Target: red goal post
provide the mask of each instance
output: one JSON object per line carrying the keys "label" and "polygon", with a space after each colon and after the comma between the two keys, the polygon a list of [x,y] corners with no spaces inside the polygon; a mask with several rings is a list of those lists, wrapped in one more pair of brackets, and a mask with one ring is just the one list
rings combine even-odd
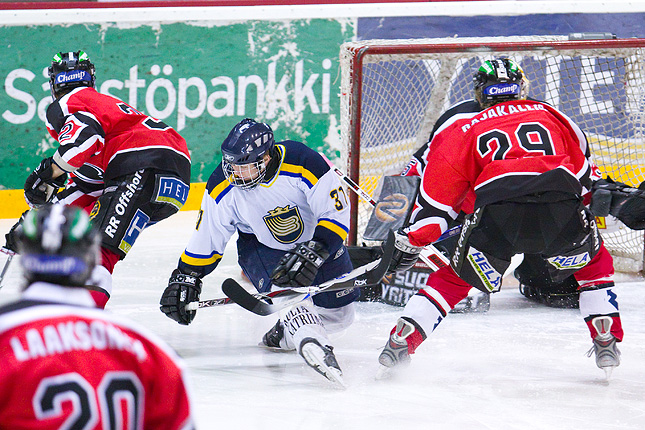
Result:
{"label": "red goal post", "polygon": [[[603,173],[617,180],[637,186],[645,179],[645,39],[616,39],[570,40],[565,36],[520,36],[505,38],[464,38],[385,40],[366,40],[343,44],[340,52],[341,74],[341,145],[342,163],[351,178],[373,196],[377,197],[382,176],[397,174],[404,168],[412,153],[426,142],[433,125],[440,114],[453,104],[473,97],[472,76],[483,60],[508,56],[520,64],[530,82],[529,96],[548,102],[572,118],[587,133],[594,160]],[[631,230],[613,218],[599,219],[607,246],[616,259],[617,270],[632,272],[642,270],[644,252],[643,233]],[[372,207],[350,193],[352,210],[349,244],[360,243]]]}

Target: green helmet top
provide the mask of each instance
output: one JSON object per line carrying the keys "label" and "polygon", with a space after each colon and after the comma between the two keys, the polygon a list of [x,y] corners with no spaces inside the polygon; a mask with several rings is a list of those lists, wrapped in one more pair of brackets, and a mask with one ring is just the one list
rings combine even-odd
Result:
{"label": "green helmet top", "polygon": [[519,65],[512,60],[507,58],[488,60],[484,61],[473,77],[475,97],[482,107],[486,108],[498,103],[511,100],[525,99],[528,92],[528,81]]}
{"label": "green helmet top", "polygon": [[95,66],[90,60],[88,55],[84,51],[80,50],[75,52],[61,52],[57,53],[53,56],[51,65],[48,69],[51,93],[54,100],[59,96],[66,93],[75,88],[80,87],[95,87]]}
{"label": "green helmet top", "polygon": [[93,269],[100,260],[100,237],[98,233],[93,227],[87,214],[77,207],[55,204],[32,210],[25,216],[18,238],[18,246],[21,256],[21,263],[26,278],[29,283],[40,281],[63,285],[80,286],[84,285],[90,276]]}

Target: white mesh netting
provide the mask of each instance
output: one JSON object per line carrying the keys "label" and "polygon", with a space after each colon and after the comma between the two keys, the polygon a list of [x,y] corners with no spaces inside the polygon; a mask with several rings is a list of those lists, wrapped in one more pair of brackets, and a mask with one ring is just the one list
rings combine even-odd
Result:
{"label": "white mesh netting", "polygon": [[[645,141],[643,135],[645,116],[645,82],[644,41],[639,39],[588,41],[567,41],[565,37],[545,37],[421,39],[401,40],[373,40],[348,43],[342,46],[340,57],[342,74],[341,91],[341,138],[346,149],[343,164],[350,173],[357,164],[358,184],[376,198],[380,178],[385,175],[398,174],[407,163],[412,153],[426,141],[434,123],[441,113],[455,103],[472,98],[472,75],[484,60],[506,56],[520,64],[530,82],[529,96],[550,103],[573,119],[587,134],[595,161],[603,173],[617,180],[637,186],[645,179]],[[618,270],[641,271],[643,256],[643,233],[628,229],[614,220],[607,220],[608,227],[602,234],[612,255],[628,259],[616,262]],[[371,210],[367,203],[360,200],[355,212],[358,244]]]}

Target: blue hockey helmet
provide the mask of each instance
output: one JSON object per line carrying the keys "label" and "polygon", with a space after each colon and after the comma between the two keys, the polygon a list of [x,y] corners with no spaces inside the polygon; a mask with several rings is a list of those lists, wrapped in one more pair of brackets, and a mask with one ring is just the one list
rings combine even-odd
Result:
{"label": "blue hockey helmet", "polygon": [[100,237],[97,231],[92,226],[88,215],[78,207],[68,206],[60,204],[53,204],[29,211],[22,222],[22,228],[18,235],[18,248],[21,255],[21,263],[25,277],[29,283],[40,281],[72,286],[83,286],[89,278],[93,269],[100,260]]}
{"label": "blue hockey helmet", "polygon": [[75,52],[60,52],[54,55],[51,66],[48,69],[51,93],[54,100],[63,93],[77,87],[95,87],[95,67],[85,52],[80,50]]}
{"label": "blue hockey helmet", "polygon": [[484,61],[473,77],[475,96],[482,108],[487,108],[495,104],[506,101],[513,100],[526,99],[528,92],[528,82],[521,68],[514,61],[507,58],[491,60]]}
{"label": "blue hockey helmet", "polygon": [[222,166],[225,174],[232,185],[244,189],[253,189],[265,179],[268,161],[266,155],[271,155],[275,144],[273,132],[270,126],[264,123],[260,123],[250,118],[245,118],[234,127],[222,144],[221,149],[223,159]]}

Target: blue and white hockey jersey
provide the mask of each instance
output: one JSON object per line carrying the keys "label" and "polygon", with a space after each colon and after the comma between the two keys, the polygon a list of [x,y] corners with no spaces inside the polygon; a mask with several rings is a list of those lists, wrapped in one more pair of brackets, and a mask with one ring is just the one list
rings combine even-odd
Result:
{"label": "blue and white hockey jersey", "polygon": [[254,235],[259,242],[273,249],[287,251],[299,243],[313,239],[324,243],[332,256],[342,247],[348,233],[349,217],[349,204],[346,194],[337,177],[319,154],[302,143],[288,140],[276,144],[280,162],[277,173],[254,189],[246,190],[234,187],[224,175],[221,163],[208,180],[196,228],[180,260],[179,267],[182,271],[197,273],[203,276],[211,272],[219,263],[227,243],[236,231]]}

